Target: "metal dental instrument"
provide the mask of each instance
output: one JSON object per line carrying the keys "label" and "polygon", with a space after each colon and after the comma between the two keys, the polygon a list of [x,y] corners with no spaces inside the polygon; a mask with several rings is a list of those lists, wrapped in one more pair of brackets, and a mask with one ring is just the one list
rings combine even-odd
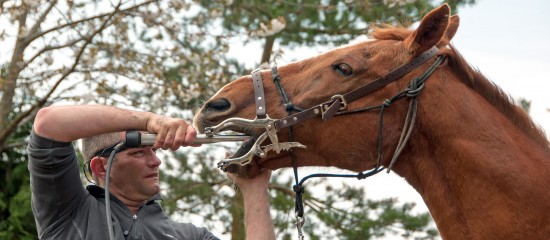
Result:
{"label": "metal dental instrument", "polygon": [[[256,140],[248,152],[239,157],[221,160],[217,165],[222,170],[226,171],[227,167],[231,165],[237,165],[244,166],[250,163],[255,155],[264,159],[270,150],[278,153],[282,150],[286,151],[295,147],[303,148],[307,147],[297,142],[286,142],[278,143],[277,130],[274,125],[275,120],[266,115],[266,118],[252,120],[240,118],[230,118],[223,121],[215,126],[205,128],[205,134],[198,134],[193,144],[205,144],[223,142],[240,142],[252,137],[248,135],[229,135],[217,134],[223,131],[244,127],[254,129],[264,129],[265,131]],[[135,147],[145,145],[154,145],[157,136],[156,134],[142,133],[138,131],[129,131],[126,135],[126,143],[130,146]],[[264,146],[260,145],[269,137],[271,144]]]}
{"label": "metal dental instrument", "polygon": [[[274,124],[275,120],[266,115],[266,118],[257,118],[253,120],[238,118],[230,118],[223,121],[219,124],[205,129],[205,134],[208,136],[213,136],[222,131],[236,127],[262,128],[266,131],[257,138],[254,144],[247,153],[239,157],[221,160],[217,165],[220,169],[227,171],[228,166],[233,165],[237,165],[244,166],[251,162],[254,156],[257,156],[261,158],[265,158],[268,151],[272,150],[279,154],[281,150],[289,150],[290,148],[297,147],[304,148],[307,147],[297,142],[288,142],[278,143],[277,130]],[[260,145],[269,137],[271,144],[264,146]]]}
{"label": "metal dental instrument", "polygon": [[[195,139],[193,143],[194,144],[205,144],[223,142],[236,142],[243,141],[251,137],[247,135],[215,135],[209,136],[205,134],[198,134]],[[155,134],[141,134],[141,145],[154,145],[157,135]]]}

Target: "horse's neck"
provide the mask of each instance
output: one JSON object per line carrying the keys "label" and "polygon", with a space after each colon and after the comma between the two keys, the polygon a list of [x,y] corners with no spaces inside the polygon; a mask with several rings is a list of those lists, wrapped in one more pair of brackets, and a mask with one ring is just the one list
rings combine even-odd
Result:
{"label": "horse's neck", "polygon": [[[465,86],[455,83],[444,83],[457,85],[452,87],[432,84],[433,90],[425,95],[434,94],[438,90],[439,99],[422,98],[419,104],[419,117],[415,136],[409,143],[409,153],[395,167],[395,171],[406,179],[421,194],[438,226],[442,236],[446,239],[541,239],[550,236],[550,190],[550,161],[548,149],[536,143],[515,127],[504,116],[473,92],[464,91]],[[445,97],[459,95],[459,98]],[[451,89],[456,92],[447,92]]]}

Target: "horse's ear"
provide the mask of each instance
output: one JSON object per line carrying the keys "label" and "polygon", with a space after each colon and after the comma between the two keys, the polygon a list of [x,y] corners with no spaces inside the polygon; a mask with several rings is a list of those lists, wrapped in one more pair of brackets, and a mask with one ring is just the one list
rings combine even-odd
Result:
{"label": "horse's ear", "polygon": [[437,47],[440,48],[444,47],[449,44],[451,40],[454,36],[459,26],[459,22],[460,20],[458,15],[454,15],[450,17],[450,21],[447,28],[445,35],[441,41],[437,44]]}
{"label": "horse's ear", "polygon": [[448,4],[444,4],[439,7],[429,12],[422,20],[418,28],[408,37],[404,41],[407,48],[414,54],[412,55],[417,55],[422,53],[430,48],[435,45],[443,39],[450,21],[449,14],[450,16],[450,8]]}

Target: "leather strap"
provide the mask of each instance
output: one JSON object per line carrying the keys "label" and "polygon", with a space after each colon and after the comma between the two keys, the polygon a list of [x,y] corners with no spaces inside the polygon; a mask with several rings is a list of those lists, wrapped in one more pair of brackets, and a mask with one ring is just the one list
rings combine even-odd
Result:
{"label": "leather strap", "polygon": [[262,76],[260,70],[262,69],[256,69],[251,73],[252,77],[254,90],[256,107],[256,115],[258,119],[266,118],[265,96],[264,92],[263,81]]}
{"label": "leather strap", "polygon": [[379,89],[392,82],[397,80],[426,62],[437,54],[439,50],[436,45],[413,59],[412,61],[393,70],[385,76],[377,79],[345,94],[337,97],[333,97],[330,101],[317,105],[298,113],[276,120],[274,124],[277,130],[299,123],[311,118],[321,115],[323,120],[327,120],[333,117],[338,112],[344,109],[343,106]]}
{"label": "leather strap", "polygon": [[415,58],[410,62],[401,66],[398,68],[392,71],[387,75],[361,87],[350,92],[344,95],[344,99],[348,102],[352,102],[392,82],[397,80],[426,62],[437,54],[440,50],[435,46],[420,55]]}

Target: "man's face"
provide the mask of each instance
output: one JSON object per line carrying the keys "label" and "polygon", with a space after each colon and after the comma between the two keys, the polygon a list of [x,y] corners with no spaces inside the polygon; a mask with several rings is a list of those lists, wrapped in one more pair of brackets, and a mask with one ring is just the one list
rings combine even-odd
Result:
{"label": "man's face", "polygon": [[133,201],[143,201],[148,199],[160,192],[159,179],[159,167],[161,163],[160,159],[155,154],[156,149],[154,149],[150,146],[146,147],[140,148],[131,148],[116,154],[116,160],[113,162],[110,177],[110,191],[119,198],[124,198]]}

